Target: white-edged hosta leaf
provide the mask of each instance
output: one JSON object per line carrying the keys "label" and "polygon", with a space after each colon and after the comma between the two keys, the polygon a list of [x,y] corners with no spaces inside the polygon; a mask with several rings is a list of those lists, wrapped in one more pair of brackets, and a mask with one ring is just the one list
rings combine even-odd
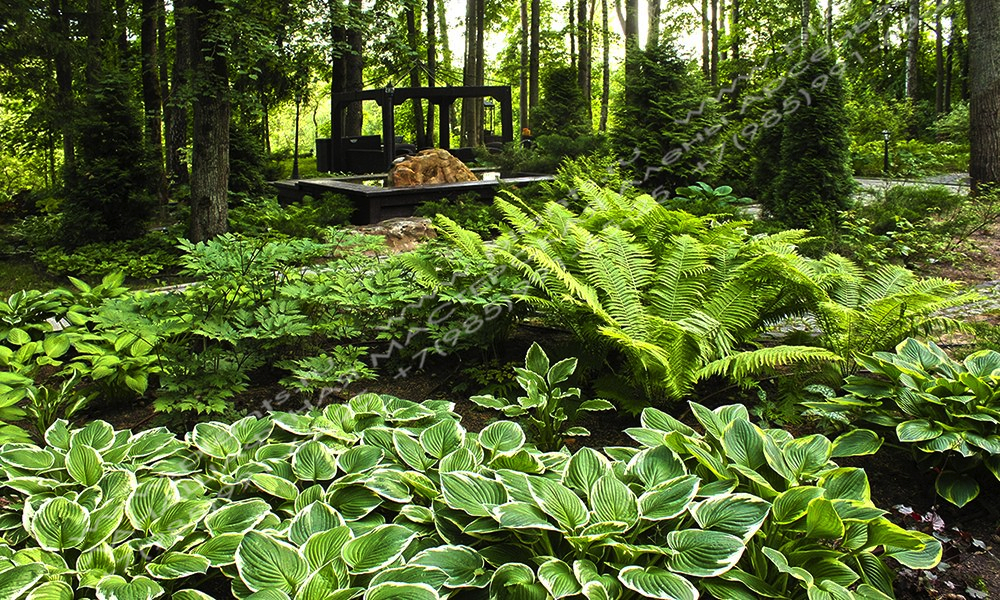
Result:
{"label": "white-edged hosta leaf", "polygon": [[210,560],[204,556],[171,551],[165,553],[146,565],[146,571],[154,578],[167,580],[178,579],[200,573],[205,574],[210,566]]}
{"label": "white-edged hosta leaf", "polygon": [[69,449],[71,436],[68,426],[68,422],[64,419],[58,419],[45,431],[44,438],[46,444],[51,447],[60,449],[65,451]]}
{"label": "white-edged hosta leaf", "polygon": [[882,447],[883,439],[873,431],[866,429],[855,429],[838,437],[833,441],[832,448],[831,458],[841,458],[845,457],[869,455],[874,454]]}
{"label": "white-edged hosta leaf", "polygon": [[545,513],[554,518],[562,530],[571,534],[589,522],[589,513],[585,504],[571,489],[555,481],[535,476],[528,479],[530,492],[536,503]]}
{"label": "white-edged hosta leaf", "polygon": [[459,471],[474,471],[479,466],[480,462],[474,454],[469,450],[465,448],[459,448],[449,454],[440,461],[438,468],[441,473]]}
{"label": "white-edged hosta leaf", "polygon": [[523,429],[516,423],[509,421],[496,421],[483,429],[479,435],[479,443],[485,448],[496,454],[502,454],[511,453],[521,448],[526,440]]}
{"label": "white-edged hosta leaf", "polygon": [[668,565],[671,571],[699,577],[712,577],[720,575],[735,566],[743,554],[745,547],[741,539],[727,533],[694,529],[679,530],[667,533],[667,546],[676,553],[669,557]]}
{"label": "white-edged hosta leaf", "polygon": [[825,489],[824,495],[827,499],[834,500],[840,499],[853,500],[868,503],[871,499],[870,486],[866,472],[862,469],[845,467],[831,470],[825,473],[820,479],[818,485]]}
{"label": "white-edged hosta leaf", "polygon": [[[63,581],[49,581],[39,585],[30,591],[24,600],[73,600],[75,596],[71,586]],[[1,591],[0,597],[5,597]]]}
{"label": "white-edged hosta leaf", "polygon": [[374,446],[360,445],[352,448],[342,453],[337,459],[337,463],[340,469],[346,473],[361,473],[375,468],[382,460],[384,456],[384,450]]}
{"label": "white-edged hosta leaf", "polygon": [[282,591],[273,589],[266,589],[251,594],[244,597],[242,600],[290,600],[290,596],[286,593]]}
{"label": "white-edged hosta leaf", "polygon": [[98,600],[150,600],[162,596],[165,592],[161,585],[145,576],[138,576],[129,581],[118,575],[107,575],[96,585],[96,593]]}
{"label": "white-edged hosta leaf", "polygon": [[687,474],[684,464],[674,452],[665,446],[659,445],[646,449],[632,457],[628,464],[627,473],[641,481],[647,490],[666,482]]}
{"label": "white-edged hosta leaf", "polygon": [[464,546],[447,545],[427,549],[419,553],[408,561],[407,565],[417,565],[439,569],[445,573],[447,577],[443,585],[450,588],[473,587],[483,587],[488,584],[489,578],[485,573],[485,565],[483,557],[476,551]]}
{"label": "white-edged hosta leaf", "polygon": [[370,477],[365,482],[365,487],[373,491],[380,496],[392,502],[399,504],[406,504],[412,501],[413,497],[409,487],[403,477],[403,474],[399,470],[381,468],[372,472]]}
{"label": "white-edged hosta leaf", "polygon": [[698,490],[700,479],[692,475],[684,475],[666,481],[647,491],[639,497],[639,511],[642,519],[652,521],[671,519],[683,512],[691,502]]}
{"label": "white-edged hosta leaf", "polygon": [[363,518],[383,503],[382,499],[372,491],[364,487],[351,485],[333,489],[328,492],[325,501],[334,508],[348,521],[353,521]]}
{"label": "white-edged hosta leaf", "polygon": [[223,459],[236,454],[240,451],[240,441],[230,433],[226,427],[216,423],[203,423],[195,424],[192,432],[191,441],[200,451],[209,456],[218,459]]}
{"label": "white-edged hosta leaf", "polygon": [[294,544],[301,547],[313,534],[339,527],[345,524],[343,517],[331,507],[321,502],[315,502],[296,514],[288,530],[288,539]]}
{"label": "white-edged hosta leaf", "polygon": [[153,525],[151,529],[151,533],[176,533],[200,521],[211,509],[211,501],[205,500],[182,500],[168,508],[164,513]]}
{"label": "white-edged hosta leaf", "polygon": [[812,538],[836,540],[842,538],[845,532],[844,523],[830,500],[822,497],[810,500],[806,514],[806,536]]}
{"label": "white-edged hosta leaf", "polygon": [[922,548],[913,550],[899,550],[895,548],[886,548],[885,556],[891,557],[908,568],[915,569],[931,569],[940,563],[942,556],[942,543],[932,536],[921,532],[913,531],[912,534],[923,544]]}
{"label": "white-edged hosta leaf", "polygon": [[335,478],[337,471],[337,461],[332,451],[324,444],[315,440],[311,440],[302,444],[295,452],[291,462],[293,471],[298,480],[313,481],[325,481]]}
{"label": "white-edged hosta leaf", "polygon": [[456,471],[440,474],[442,492],[445,502],[452,508],[463,511],[470,515],[483,517],[490,516],[490,511],[496,506],[506,503],[508,499],[506,491],[501,483],[477,473]]}
{"label": "white-edged hosta leaf", "polygon": [[526,473],[537,474],[543,473],[547,469],[545,465],[535,452],[531,452],[523,448],[511,453],[495,455],[489,462],[489,466],[496,470],[504,469]]}
{"label": "white-edged hosta leaf", "polygon": [[279,476],[266,473],[258,473],[250,477],[250,481],[260,490],[270,495],[287,500],[294,500],[297,496],[299,492],[295,484],[287,479]]}
{"label": "white-edged hosta leaf", "polygon": [[117,499],[107,500],[104,505],[89,513],[90,522],[84,541],[81,545],[82,549],[86,550],[94,547],[108,539],[118,528],[124,519],[124,505]]}
{"label": "white-edged hosta leaf", "polygon": [[96,485],[100,480],[103,474],[103,461],[98,451],[88,445],[76,444],[69,451],[66,456],[66,470],[76,482],[85,487]]}
{"label": "white-edged hosta leaf", "polygon": [[550,523],[545,514],[536,504],[516,501],[497,506],[493,511],[494,517],[504,529],[538,529],[559,531],[558,527]]}
{"label": "white-edged hosta leaf", "polygon": [[743,419],[737,419],[727,425],[722,436],[722,443],[728,457],[738,464],[753,470],[759,469],[766,461],[763,448],[763,433],[757,426]]}
{"label": "white-edged hosta leaf", "polygon": [[12,444],[5,444],[0,452],[0,464],[5,463],[19,470],[26,471],[43,471],[48,469],[53,466],[55,459],[53,453],[49,450],[27,445],[20,446],[16,446]]}
{"label": "white-edged hosta leaf", "polygon": [[15,600],[19,598],[24,594],[35,587],[37,582],[46,574],[47,570],[43,564],[33,563],[24,565],[15,566],[0,573],[0,598]]}
{"label": "white-edged hosta leaf", "polygon": [[637,498],[630,489],[613,475],[605,475],[597,480],[590,492],[590,501],[593,512],[599,522],[623,522],[632,527],[638,520],[638,513]]}
{"label": "white-edged hosta leaf", "polygon": [[933,423],[924,419],[918,419],[899,423],[896,427],[896,431],[898,438],[901,443],[910,443],[931,440],[940,436],[943,432],[942,428],[937,423]]}
{"label": "white-edged hosta leaf", "polygon": [[699,596],[697,589],[684,577],[658,567],[643,568],[635,565],[623,568],[618,574],[618,578],[624,586],[640,594],[644,597],[665,600],[696,600]]}
{"label": "white-edged hosta leaf", "polygon": [[371,587],[364,595],[364,600],[440,600],[440,597],[434,589],[429,585],[418,583],[406,583],[384,582]]}
{"label": "white-edged hosta leaf", "polygon": [[242,534],[254,528],[270,511],[270,504],[258,498],[251,499],[234,502],[225,505],[205,517],[204,523],[209,533],[213,536],[228,533]]}
{"label": "white-edged hosta leaf", "polygon": [[781,573],[786,573],[808,585],[812,585],[814,581],[812,574],[807,570],[797,566],[790,565],[786,556],[778,550],[765,546],[760,550],[775,566]]}
{"label": "white-edged hosta leaf", "polygon": [[171,595],[172,600],[214,600],[212,596],[200,591],[191,589],[186,589],[182,590],[176,591]]}
{"label": "white-edged hosta leaf", "polygon": [[418,471],[423,471],[430,467],[434,462],[424,451],[419,443],[400,429],[392,430],[393,448],[397,456],[407,465],[411,468]]}
{"label": "white-edged hosta leaf", "polygon": [[563,477],[563,483],[569,487],[583,493],[588,494],[596,481],[608,472],[610,463],[606,458],[594,449],[587,447],[582,447],[572,456],[567,464]]}
{"label": "white-edged hosta leaf", "polygon": [[35,514],[31,523],[31,531],[38,543],[43,549],[57,552],[71,548],[79,547],[84,543],[90,524],[90,516],[87,510],[78,504],[62,496],[58,496],[44,502]]}
{"label": "white-edged hosta leaf", "polygon": [[[385,582],[404,583],[423,583],[436,590],[441,590],[448,578],[446,573],[437,568],[415,565],[409,563],[404,566],[383,570],[373,576],[368,585],[371,587]],[[488,577],[486,577],[484,585],[488,583]]]}
{"label": "white-edged hosta leaf", "polygon": [[90,422],[83,428],[72,433],[70,443],[71,446],[76,445],[87,445],[92,447],[100,452],[107,450],[114,442],[115,433],[113,427],[105,421],[96,420]]}
{"label": "white-edged hosta leaf", "polygon": [[582,589],[580,582],[578,582],[570,565],[558,559],[551,559],[538,566],[538,579],[553,598],[557,600],[562,598],[579,594]]}
{"label": "white-edged hosta leaf", "polygon": [[958,473],[951,471],[942,471],[935,481],[936,493],[949,502],[960,508],[966,505],[978,496],[980,491],[979,483],[975,479],[969,475],[964,473]]}
{"label": "white-edged hosta leaf", "polygon": [[441,459],[461,446],[466,433],[457,421],[450,419],[442,419],[422,432],[419,437],[419,442],[424,451],[433,458]]}
{"label": "white-edged hosta leaf", "polygon": [[229,428],[231,434],[244,446],[262,443],[270,437],[274,427],[274,421],[269,417],[257,418],[253,416],[248,416],[231,424]]}
{"label": "white-edged hosta leaf", "polygon": [[724,532],[739,537],[744,543],[754,536],[766,518],[770,509],[770,504],[755,496],[740,493],[736,494],[712,496],[703,501],[691,506],[690,511],[698,524],[704,529],[709,529]]}
{"label": "white-edged hosta leaf", "polygon": [[522,563],[506,563],[497,568],[492,577],[489,588],[490,598],[498,600],[544,600],[549,596],[544,587],[536,580],[534,572],[529,566]]}
{"label": "white-edged hosta leaf", "polygon": [[305,581],[309,574],[309,568],[307,562],[293,546],[255,531],[251,531],[245,534],[237,550],[235,563],[241,579],[249,589],[256,592],[265,589],[273,589],[292,594]]}
{"label": "white-edged hosta leaf", "polygon": [[345,595],[346,590],[342,589],[348,577],[344,571],[330,564],[313,572],[302,587],[297,590],[295,596],[295,600],[330,600],[340,598],[348,598],[353,597]]}
{"label": "white-edged hosta leaf", "polygon": [[300,550],[313,570],[318,569],[334,561],[340,561],[344,545],[353,538],[353,534],[348,526],[339,526],[323,532],[317,533],[310,537]]}
{"label": "white-edged hosta leaf", "polygon": [[220,567],[233,564],[235,560],[236,551],[243,538],[243,532],[238,533],[224,533],[214,534],[207,540],[201,544],[191,549],[192,553],[203,556],[207,559],[212,567]]}
{"label": "white-edged hosta leaf", "polygon": [[125,513],[134,528],[147,533],[154,522],[162,516],[171,506],[179,501],[180,497],[175,484],[172,480],[165,478],[149,478],[139,484],[130,496],[126,505]]}
{"label": "white-edged hosta leaf", "polygon": [[775,522],[779,524],[790,524],[805,516],[810,502],[824,495],[824,490],[816,486],[795,486],[781,493],[774,501],[772,507],[772,515]]}
{"label": "white-edged hosta leaf", "polygon": [[403,526],[389,524],[379,526],[374,529],[347,542],[342,549],[342,557],[352,574],[363,574],[372,573],[386,567],[397,559],[416,536],[415,532]]}

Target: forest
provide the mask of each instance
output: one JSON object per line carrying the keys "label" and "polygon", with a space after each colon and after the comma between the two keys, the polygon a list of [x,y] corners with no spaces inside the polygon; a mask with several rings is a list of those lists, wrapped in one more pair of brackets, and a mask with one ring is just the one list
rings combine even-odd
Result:
{"label": "forest", "polygon": [[0,600],[146,599],[363,600],[759,599],[804,600],[979,599],[1000,597],[1000,87],[1000,2],[993,0],[85,0],[3,0],[0,17]]}

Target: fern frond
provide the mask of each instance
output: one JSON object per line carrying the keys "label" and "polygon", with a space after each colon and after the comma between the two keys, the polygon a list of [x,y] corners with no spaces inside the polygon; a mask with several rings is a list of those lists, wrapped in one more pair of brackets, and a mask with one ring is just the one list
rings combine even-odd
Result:
{"label": "fern frond", "polygon": [[887,297],[897,292],[903,291],[907,287],[916,281],[915,275],[906,268],[895,265],[883,265],[866,281],[861,290],[861,303],[866,304],[879,299]]}
{"label": "fern frond", "polygon": [[427,255],[421,252],[408,252],[399,254],[396,259],[402,263],[404,267],[410,270],[413,274],[417,282],[431,289],[435,289],[442,284],[442,279],[436,267]]}
{"label": "fern frond", "polygon": [[700,276],[712,269],[707,260],[707,248],[691,235],[680,235],[671,239],[669,250],[665,251],[659,262],[659,269],[656,275],[656,285],[650,296],[649,300],[656,315],[667,320],[676,321],[690,314],[703,300],[705,285]]}
{"label": "fern frond", "polygon": [[653,275],[653,261],[648,252],[633,241],[632,236],[616,227],[609,227],[598,235],[598,242],[584,249],[581,266],[595,287],[606,295],[604,307],[608,314],[613,316],[617,325],[623,329],[644,339],[647,333],[646,322],[646,309],[642,301]]}
{"label": "fern frond", "polygon": [[713,361],[697,371],[695,380],[699,380],[718,375],[739,381],[766,371],[789,365],[800,365],[842,361],[841,357],[825,349],[808,346],[776,346],[732,354],[718,360]]}
{"label": "fern frond", "polygon": [[[517,236],[526,236],[536,232],[539,228],[539,215],[526,207],[522,208],[514,203],[501,197],[494,198],[494,205],[501,213],[509,224],[513,229]],[[516,202],[520,203],[519,199],[511,195]]]}
{"label": "fern frond", "polygon": [[436,227],[443,237],[453,243],[455,247],[465,254],[469,258],[485,260],[487,258],[485,247],[483,240],[477,233],[465,229],[455,221],[443,215],[437,215],[436,220]]}

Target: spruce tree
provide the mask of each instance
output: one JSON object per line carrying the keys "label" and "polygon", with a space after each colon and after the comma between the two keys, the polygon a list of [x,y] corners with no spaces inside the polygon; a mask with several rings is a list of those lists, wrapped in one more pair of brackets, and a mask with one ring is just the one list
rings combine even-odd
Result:
{"label": "spruce tree", "polygon": [[546,71],[542,79],[542,97],[532,117],[534,136],[556,134],[572,138],[592,133],[588,109],[588,102],[578,86],[576,70],[569,66],[556,66]]}

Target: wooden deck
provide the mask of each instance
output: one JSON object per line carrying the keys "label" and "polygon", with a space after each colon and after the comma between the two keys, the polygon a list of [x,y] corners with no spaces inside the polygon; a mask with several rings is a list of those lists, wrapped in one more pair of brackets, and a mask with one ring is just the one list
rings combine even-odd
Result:
{"label": "wooden deck", "polygon": [[332,193],[345,196],[354,203],[356,209],[351,222],[357,225],[371,224],[391,218],[412,216],[417,206],[425,201],[456,197],[467,194],[474,194],[484,200],[491,200],[501,186],[515,186],[553,180],[552,175],[538,175],[507,178],[496,180],[423,185],[410,187],[387,188],[365,185],[356,182],[384,179],[384,173],[361,176],[288,180],[270,182],[278,191],[279,202],[286,203],[299,201],[306,195],[316,198],[325,193]]}

